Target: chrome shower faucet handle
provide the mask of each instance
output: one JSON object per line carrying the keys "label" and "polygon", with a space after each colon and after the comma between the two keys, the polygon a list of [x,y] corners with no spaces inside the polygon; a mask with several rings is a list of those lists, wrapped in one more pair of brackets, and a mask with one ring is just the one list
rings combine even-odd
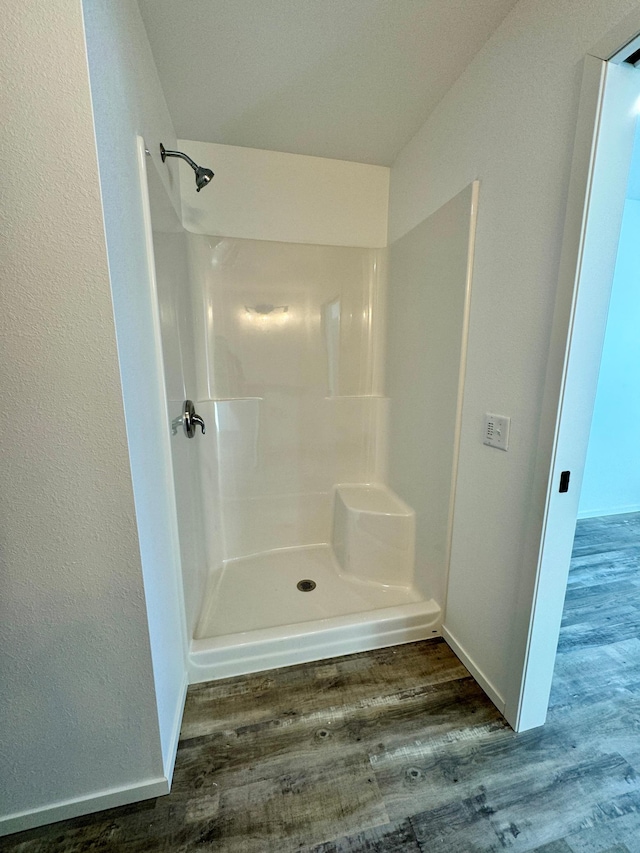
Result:
{"label": "chrome shower faucet handle", "polygon": [[193,438],[196,433],[196,428],[199,424],[201,428],[203,436],[205,433],[205,424],[203,419],[195,411],[195,406],[191,400],[185,400],[183,408],[183,424],[185,433],[188,438]]}

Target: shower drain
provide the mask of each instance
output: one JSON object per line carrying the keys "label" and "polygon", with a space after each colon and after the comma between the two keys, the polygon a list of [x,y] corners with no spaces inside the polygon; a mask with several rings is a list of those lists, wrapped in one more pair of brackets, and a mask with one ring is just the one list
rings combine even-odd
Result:
{"label": "shower drain", "polygon": [[302,579],[297,584],[297,589],[304,592],[308,592],[313,591],[316,587],[316,582],[310,579]]}

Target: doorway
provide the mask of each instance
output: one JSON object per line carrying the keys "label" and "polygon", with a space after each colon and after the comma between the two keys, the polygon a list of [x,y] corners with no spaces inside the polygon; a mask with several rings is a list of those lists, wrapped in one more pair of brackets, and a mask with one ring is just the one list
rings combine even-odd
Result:
{"label": "doorway", "polygon": [[[640,599],[638,583],[640,524],[640,373],[637,368],[640,358],[640,196],[638,184],[640,173],[640,135],[637,127],[626,194],[597,388],[578,509],[578,515],[551,697],[550,712],[567,700],[566,685],[590,684],[584,695],[594,695],[597,701],[615,695],[622,703],[630,685],[637,679],[632,667],[637,657],[640,626]],[[591,675],[595,670],[600,675],[596,681]],[[601,690],[604,682],[610,689]]]}
{"label": "doorway", "polygon": [[608,312],[640,102],[640,71],[626,60],[638,47],[630,43],[625,53],[607,61],[590,56],[586,57],[563,244],[558,292],[545,393],[545,416],[553,426],[553,446],[548,448],[550,456],[545,513],[530,626],[520,698],[517,730],[523,730],[543,724],[546,717],[568,574]]}
{"label": "doorway", "polygon": [[640,375],[636,367],[640,362],[640,208],[640,124],[637,124],[624,206],[597,388],[577,518],[584,521],[600,517],[616,516],[640,511],[640,467],[638,463],[640,427]]}

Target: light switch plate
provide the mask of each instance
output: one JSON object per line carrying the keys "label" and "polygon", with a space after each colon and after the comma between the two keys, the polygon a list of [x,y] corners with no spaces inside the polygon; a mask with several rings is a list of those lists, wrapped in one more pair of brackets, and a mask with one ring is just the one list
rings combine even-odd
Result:
{"label": "light switch plate", "polygon": [[483,444],[490,446],[506,451],[508,448],[510,425],[510,417],[486,413],[485,418]]}

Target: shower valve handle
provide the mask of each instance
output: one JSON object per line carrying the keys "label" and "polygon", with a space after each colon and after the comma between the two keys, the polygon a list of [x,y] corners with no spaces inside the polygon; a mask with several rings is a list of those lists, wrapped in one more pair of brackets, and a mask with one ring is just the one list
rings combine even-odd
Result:
{"label": "shower valve handle", "polygon": [[193,438],[196,433],[196,428],[199,424],[201,428],[203,436],[205,433],[205,424],[203,418],[196,413],[194,403],[190,400],[185,400],[183,408],[183,424],[185,433],[188,438]]}
{"label": "shower valve handle", "polygon": [[[205,424],[203,418],[197,414],[194,414],[191,419],[192,423],[201,427],[202,433],[204,436],[205,432]],[[195,426],[194,429],[195,432]]]}

